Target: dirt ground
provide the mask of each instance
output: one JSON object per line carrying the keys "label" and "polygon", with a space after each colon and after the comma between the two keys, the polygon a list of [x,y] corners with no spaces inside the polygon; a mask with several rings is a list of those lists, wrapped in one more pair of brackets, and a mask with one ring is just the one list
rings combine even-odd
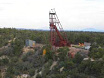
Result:
{"label": "dirt ground", "polygon": [[33,53],[35,48],[39,48],[40,47],[41,48],[45,45],[41,44],[37,44],[39,43],[35,44],[35,47],[31,47],[27,46],[27,48],[25,45],[22,51],[25,53],[32,51]]}
{"label": "dirt ground", "polygon": [[83,55],[86,55],[87,57],[89,50],[86,50],[81,48],[69,47],[70,50],[69,53],[73,53],[74,55],[78,52],[79,52]]}

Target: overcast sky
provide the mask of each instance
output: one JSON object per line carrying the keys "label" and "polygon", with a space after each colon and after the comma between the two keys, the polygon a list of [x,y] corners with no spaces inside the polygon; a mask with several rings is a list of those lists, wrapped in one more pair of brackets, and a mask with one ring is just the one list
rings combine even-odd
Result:
{"label": "overcast sky", "polygon": [[65,29],[73,30],[89,28],[94,28],[104,30],[104,0],[0,0],[0,28],[6,27],[23,28],[43,29],[49,29],[49,10],[53,8],[55,8],[57,14],[59,18],[64,29],[67,30]]}

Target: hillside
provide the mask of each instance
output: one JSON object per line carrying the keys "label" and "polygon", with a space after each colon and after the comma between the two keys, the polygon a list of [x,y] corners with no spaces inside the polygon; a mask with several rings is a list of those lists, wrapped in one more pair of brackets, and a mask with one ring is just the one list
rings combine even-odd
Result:
{"label": "hillside", "polygon": [[[104,76],[104,33],[99,32],[72,32],[66,32],[68,39],[72,44],[76,45],[78,46],[69,47],[71,48],[67,47],[57,48],[56,50],[52,50],[51,47],[49,40],[50,36],[49,37],[50,32],[48,31],[27,30],[18,30],[14,28],[13,29],[9,28],[2,28],[4,29],[0,29],[0,78],[9,78],[19,78],[24,76],[28,76],[28,78],[103,78]],[[28,39],[36,41],[36,45],[41,45],[41,48],[40,46],[33,48],[29,48],[25,46],[25,40]],[[91,48],[88,50],[84,50],[83,47],[79,47],[78,44],[79,43],[83,43],[86,42],[90,42],[91,44]],[[69,52],[72,51],[73,48],[75,52],[76,51],[77,51],[74,57],[72,58]],[[46,50],[46,54],[43,55],[43,51],[44,49]],[[28,49],[25,53],[23,49]],[[87,52],[86,54],[82,54],[85,52]],[[85,58],[88,58],[86,61]]]}

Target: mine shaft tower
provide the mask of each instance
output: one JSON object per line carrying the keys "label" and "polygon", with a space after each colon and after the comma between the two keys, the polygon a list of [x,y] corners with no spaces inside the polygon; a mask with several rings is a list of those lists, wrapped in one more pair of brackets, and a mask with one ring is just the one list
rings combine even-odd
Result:
{"label": "mine shaft tower", "polygon": [[[52,46],[59,47],[69,46],[69,48],[71,44],[69,43],[65,32],[64,31],[60,22],[54,9],[50,9],[52,10],[49,12],[49,17],[50,31],[50,41]],[[59,31],[58,29],[59,27]]]}

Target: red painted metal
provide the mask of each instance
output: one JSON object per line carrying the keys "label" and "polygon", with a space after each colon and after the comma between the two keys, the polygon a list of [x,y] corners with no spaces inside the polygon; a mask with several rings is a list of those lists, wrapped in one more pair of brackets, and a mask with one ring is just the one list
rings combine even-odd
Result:
{"label": "red painted metal", "polygon": [[[52,46],[56,46],[56,47],[70,46],[70,43],[68,41],[67,37],[58,18],[57,15],[54,9],[51,9],[51,11],[49,12],[49,23],[50,23],[50,42],[51,42]],[[59,27],[60,31],[58,29],[57,27]],[[64,36],[62,36],[62,33],[63,33]],[[61,32],[63,32],[61,33]]]}

